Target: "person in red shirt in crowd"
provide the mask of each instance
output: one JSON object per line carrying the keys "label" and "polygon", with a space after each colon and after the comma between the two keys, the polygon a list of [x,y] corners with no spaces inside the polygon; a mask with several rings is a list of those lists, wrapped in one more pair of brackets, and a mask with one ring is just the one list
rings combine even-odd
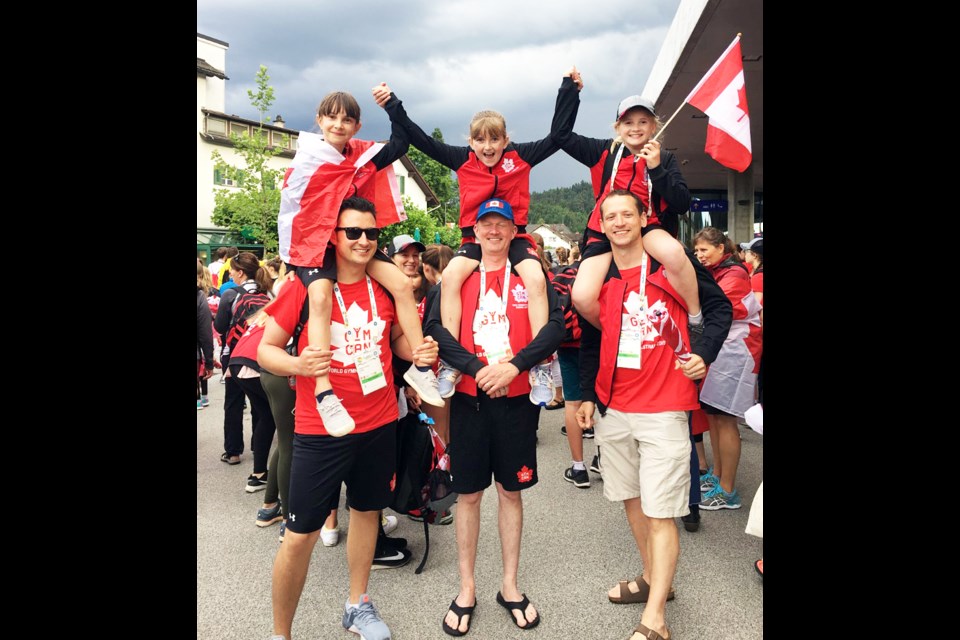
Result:
{"label": "person in red shirt in crowd", "polygon": [[[374,204],[360,197],[349,197],[342,202],[335,236],[337,280],[333,288],[335,299],[331,319],[331,352],[309,344],[306,327],[299,336],[298,356],[289,355],[284,348],[298,323],[308,290],[299,278],[286,284],[267,311],[269,315],[257,356],[261,366],[279,375],[296,375],[295,429],[290,480],[287,530],[273,567],[273,638],[290,639],[293,619],[307,576],[310,558],[327,516],[331,499],[345,481],[350,509],[350,526],[347,541],[347,559],[350,576],[349,595],[342,618],[342,626],[371,640],[389,638],[390,633],[366,592],[380,527],[380,510],[389,505],[396,480],[396,431],[398,407],[392,384],[392,350],[419,366],[431,366],[437,361],[437,344],[429,338],[413,351],[396,323],[396,309],[388,292],[365,272],[376,251],[377,220]],[[334,433],[315,410],[315,379],[327,373],[332,386],[356,422],[348,434]]]}
{"label": "person in red shirt in crowd", "polygon": [[733,322],[720,353],[710,369],[701,387],[700,396],[701,405],[708,418],[714,465],[701,479],[701,489],[704,493],[700,510],[739,509],[742,503],[735,485],[741,450],[741,440],[737,422],[755,402],[756,382],[762,348],[760,306],[752,292],[747,270],[737,257],[734,244],[722,231],[714,227],[706,227],[694,236],[694,250],[699,261],[709,270],[733,306]]}
{"label": "person in red shirt in crowd", "polygon": [[[453,490],[460,494],[454,518],[460,574],[460,589],[441,624],[446,634],[460,637],[469,630],[476,601],[475,565],[480,525],[480,503],[493,475],[497,488],[503,571],[501,587],[495,600],[508,611],[515,626],[528,630],[540,624],[540,614],[517,586],[523,517],[522,491],[538,483],[536,443],[540,406],[528,401],[533,375],[523,375],[554,352],[564,336],[563,313],[553,287],[547,288],[548,320],[538,332],[533,332],[527,311],[528,297],[526,282],[510,259],[510,246],[518,232],[511,204],[501,199],[488,199],[479,205],[473,230],[483,253],[477,268],[459,287],[462,312],[459,341],[442,326],[439,305],[432,305],[424,330],[438,339],[443,359],[463,373],[451,401],[450,454]],[[440,289],[441,301],[445,294],[446,275]]]}
{"label": "person in red shirt in crowd", "polygon": [[665,619],[665,602],[674,596],[671,587],[679,554],[679,536],[674,519],[689,513],[690,459],[687,412],[698,407],[695,381],[706,375],[706,365],[717,356],[730,325],[731,305],[710,275],[687,254],[697,276],[704,332],[692,350],[688,350],[687,312],[682,299],[668,282],[660,264],[645,251],[642,229],[647,223],[646,211],[637,195],[627,190],[613,190],[602,200],[600,224],[612,248],[612,262],[597,299],[603,334],[588,323],[581,324],[581,373],[583,401],[576,417],[582,428],[594,426],[593,414],[597,407],[601,414],[595,425],[596,440],[603,450],[604,495],[609,501],[621,501],[643,561],[644,573],[611,588],[607,597],[614,603],[647,602],[632,639],[664,640],[671,637]]}

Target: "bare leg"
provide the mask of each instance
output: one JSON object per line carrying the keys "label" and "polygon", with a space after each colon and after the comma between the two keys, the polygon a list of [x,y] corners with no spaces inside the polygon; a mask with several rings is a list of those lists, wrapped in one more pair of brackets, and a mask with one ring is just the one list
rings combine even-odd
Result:
{"label": "bare leg", "polygon": [[667,630],[665,620],[665,604],[673,579],[680,550],[678,532],[674,519],[646,518],[648,534],[648,557],[651,562],[649,577],[644,576],[650,586],[649,596],[641,620],[643,625],[667,638]]}
{"label": "bare leg", "polygon": [[576,419],[576,412],[579,408],[582,401],[566,401],[564,409],[568,443],[573,461],[583,461],[583,447],[582,430]]}
{"label": "bare leg", "polygon": [[600,329],[599,310],[599,294],[612,260],[612,253],[607,253],[593,256],[582,261],[577,274],[571,293],[573,303],[579,313],[598,329]]}
{"label": "bare leg", "polygon": [[[643,579],[649,584],[650,578],[650,560],[648,540],[648,519],[642,511],[640,498],[633,498],[624,501],[625,513],[636,543],[643,565]],[[618,583],[608,591],[608,596],[616,598],[622,597]]]}
{"label": "bare leg", "polygon": [[397,320],[411,348],[415,350],[423,343],[423,333],[417,309],[417,305],[410,279],[395,265],[374,258],[367,264],[367,271],[369,275],[383,286],[389,290],[395,301]]}
{"label": "bare leg", "polygon": [[428,416],[434,420],[434,429],[446,445],[449,445],[450,403],[446,402],[443,407],[437,407],[427,404],[422,404],[422,409]]}
{"label": "bare leg", "polygon": [[[498,519],[503,567],[503,577],[501,591],[504,599],[509,602],[521,601],[523,596],[518,587],[518,573],[523,521],[523,511],[522,496],[520,491],[506,491],[498,481],[497,486],[499,502],[498,507]],[[512,611],[519,626],[523,627],[537,618],[537,612],[532,602],[522,614],[516,610]]]}
{"label": "bare leg", "polygon": [[714,473],[720,480],[720,486],[727,493],[731,493],[735,487],[736,476],[741,452],[741,442],[736,416],[714,415],[708,415],[714,458]]}
{"label": "bare leg", "polygon": [[648,254],[654,258],[665,267],[667,280],[682,298],[686,304],[689,314],[695,316],[700,313],[699,291],[694,267],[688,258],[682,245],[666,231],[662,229],[651,229],[643,238],[643,245]]}
{"label": "bare leg", "polygon": [[274,562],[272,582],[273,622],[273,633],[290,639],[293,620],[306,579],[311,555],[319,536],[319,531],[303,534],[287,531],[284,537],[284,542],[280,547]]}
{"label": "bare leg", "polygon": [[[319,346],[326,350],[330,350],[331,336],[330,331],[333,294],[333,281],[321,278],[310,283],[308,287],[309,307],[309,320],[307,325],[308,343],[312,346]],[[315,394],[332,390],[328,375],[316,377],[316,385]]]}
{"label": "bare leg", "polygon": [[372,511],[359,511],[350,508],[350,520],[347,541],[347,557],[350,576],[350,588],[349,603],[354,604],[359,604],[360,596],[366,592],[380,526],[380,512],[376,510]]}
{"label": "bare leg", "polygon": [[705,450],[705,445],[702,440],[698,442],[695,442],[698,458],[700,462],[700,470],[707,470],[710,466],[707,461]]}
{"label": "bare leg", "polygon": [[324,527],[325,527],[329,530],[336,529],[338,526],[338,509],[333,509],[324,523]]}
{"label": "bare leg", "polygon": [[[396,265],[375,259],[368,263],[367,270],[370,275],[390,291],[394,298],[398,323],[411,348],[415,350],[423,344],[424,338],[411,281]],[[410,387],[416,390],[423,402],[436,406],[443,406],[443,400],[437,391],[437,380],[431,367],[420,368],[414,363],[404,375],[404,379]]]}
{"label": "bare leg", "polygon": [[[460,494],[457,502],[456,515],[454,519],[458,557],[460,584],[460,588],[456,601],[458,605],[465,607],[473,606],[476,602],[475,566],[480,524],[480,508],[483,492],[468,494]],[[449,611],[445,619],[447,625],[465,632],[470,621],[470,616],[464,615],[459,627],[455,627],[457,620],[457,615]]]}
{"label": "bare leg", "polygon": [[534,338],[546,324],[549,316],[546,287],[546,277],[542,268],[538,261],[533,259],[523,261],[513,266],[524,282],[528,297],[528,312],[531,328],[531,334]]}

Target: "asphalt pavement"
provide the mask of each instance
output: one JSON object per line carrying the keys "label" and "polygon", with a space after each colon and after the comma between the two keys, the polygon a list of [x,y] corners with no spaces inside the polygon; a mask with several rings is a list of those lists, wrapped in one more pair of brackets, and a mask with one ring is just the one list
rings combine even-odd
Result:
{"label": "asphalt pavement", "polygon": [[[590,488],[577,488],[563,479],[563,470],[571,465],[566,437],[560,433],[564,411],[541,411],[538,452],[539,484],[523,492],[525,515],[518,585],[540,611],[541,625],[527,632],[516,627],[495,600],[501,577],[495,487],[488,488],[481,506],[481,524],[476,575],[478,602],[468,640],[622,640],[630,637],[645,604],[618,605],[607,602],[607,589],[642,572],[640,557],[624,516],[622,504],[604,499],[602,480],[592,472]],[[197,413],[197,640],[269,640],[272,630],[271,573],[278,542],[279,525],[259,529],[254,523],[264,492],[245,493],[246,479],[252,471],[250,411],[244,413],[246,451],[241,465],[230,466],[218,460],[223,450],[223,389],[217,373],[210,381],[210,406]],[[741,425],[742,451],[737,484],[744,502],[740,510],[703,511],[699,532],[686,532],[678,518],[681,551],[674,583],[676,599],[667,603],[667,619],[673,640],[755,640],[763,637],[763,585],[752,564],[762,556],[762,540],[744,532],[752,499],[762,479],[763,436]],[[402,568],[372,571],[368,592],[396,640],[448,639],[440,623],[458,590],[454,526],[431,526],[429,556],[423,574],[414,574],[424,549],[422,524],[400,515],[400,524],[393,536],[407,537],[414,559]],[[316,546],[292,631],[295,639],[347,640],[358,637],[342,629],[340,621],[349,587],[344,540],[350,519],[341,496],[341,543],[333,547]],[[593,440],[585,440],[585,460],[588,464],[596,450]]]}

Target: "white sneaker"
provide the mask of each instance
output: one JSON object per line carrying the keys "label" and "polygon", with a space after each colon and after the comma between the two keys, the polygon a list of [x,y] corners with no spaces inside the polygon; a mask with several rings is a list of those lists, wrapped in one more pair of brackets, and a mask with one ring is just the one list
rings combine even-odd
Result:
{"label": "white sneaker", "polygon": [[530,370],[529,375],[531,389],[529,396],[530,401],[535,405],[544,406],[553,400],[555,395],[555,391],[549,365],[540,364],[535,366]]}
{"label": "white sneaker", "polygon": [[322,419],[325,429],[331,436],[340,437],[349,433],[355,429],[355,422],[343,406],[341,400],[333,394],[324,397],[322,402],[317,402],[317,409]]}
{"label": "white sneaker", "polygon": [[427,371],[420,371],[415,365],[411,365],[402,378],[419,394],[422,401],[434,406],[440,407],[444,407],[444,401],[438,390],[438,380],[432,369]]}
{"label": "white sneaker", "polygon": [[320,535],[323,545],[329,547],[337,545],[339,541],[340,533],[339,527],[333,529],[329,529],[324,525],[321,529]]}
{"label": "white sneaker", "polygon": [[398,524],[398,519],[396,516],[388,515],[383,515],[381,520],[381,524],[384,532],[384,534],[389,534],[397,528]]}
{"label": "white sneaker", "polygon": [[462,376],[460,372],[441,361],[441,366],[437,374],[439,395],[443,398],[450,398],[455,392],[455,388]]}

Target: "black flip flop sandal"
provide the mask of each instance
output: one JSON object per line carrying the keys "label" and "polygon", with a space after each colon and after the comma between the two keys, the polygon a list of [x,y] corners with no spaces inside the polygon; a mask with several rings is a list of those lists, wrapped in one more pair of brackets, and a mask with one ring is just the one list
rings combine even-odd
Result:
{"label": "black flip flop sandal", "polygon": [[519,629],[528,630],[537,626],[541,620],[541,615],[537,610],[537,617],[532,621],[527,620],[526,626],[521,626],[512,612],[515,610],[519,610],[526,621],[526,609],[531,603],[524,593],[522,595],[522,600],[518,602],[514,602],[506,601],[500,592],[497,593],[497,602],[508,611],[511,620]]}
{"label": "black flip flop sandal", "polygon": [[[450,606],[449,610],[456,614],[458,617],[457,623],[455,627],[450,627],[446,622],[446,617],[442,621],[442,625],[443,631],[449,635],[458,637],[466,635],[469,631],[473,621],[473,613],[476,606],[476,600],[474,606],[464,607],[458,605],[455,597]],[[462,621],[463,615],[470,615],[466,631],[460,631],[458,627]]]}

